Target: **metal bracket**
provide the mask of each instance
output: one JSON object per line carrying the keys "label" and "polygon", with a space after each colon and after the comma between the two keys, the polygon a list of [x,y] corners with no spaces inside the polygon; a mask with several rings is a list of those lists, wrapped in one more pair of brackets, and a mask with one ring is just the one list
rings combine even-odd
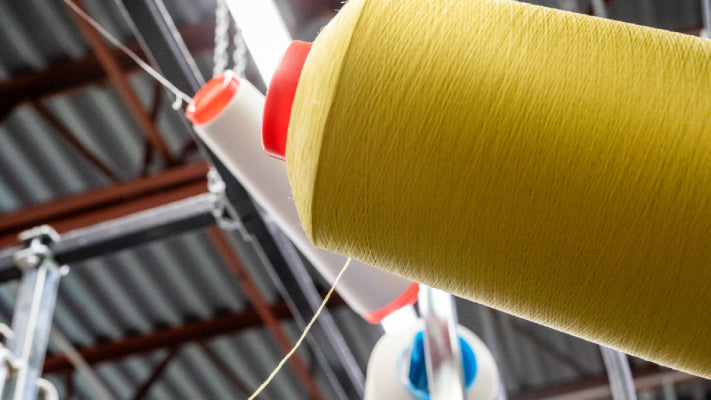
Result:
{"label": "metal bracket", "polygon": [[58,233],[50,226],[46,225],[41,225],[19,233],[19,240],[27,246],[14,254],[14,261],[18,268],[23,272],[29,269],[36,268],[48,261],[46,264],[49,268],[58,268],[58,273],[62,276],[66,275],[69,271],[69,267],[65,265],[59,266],[54,259],[53,254],[49,246],[53,243],[59,241],[60,237]]}
{"label": "metal bracket", "polygon": [[46,385],[40,378],[48,341],[58,288],[59,281],[69,270],[69,266],[57,264],[51,249],[52,244],[59,240],[59,236],[55,230],[46,225],[33,228],[20,234],[19,238],[26,247],[15,252],[13,259],[18,268],[22,271],[22,279],[12,320],[12,329],[5,328],[0,330],[6,338],[6,347],[0,345],[0,392],[4,399],[23,400],[36,398],[41,389],[47,399],[52,399],[56,391]]}
{"label": "metal bracket", "polygon": [[453,298],[451,294],[427,286],[421,285],[419,297],[420,312],[425,324],[424,344],[426,365],[430,399],[435,400],[461,400],[465,399],[464,377],[462,365],[461,351],[456,330],[457,324],[456,311]]}
{"label": "metal bracket", "polygon": [[14,259],[15,263],[22,272],[30,268],[35,268],[42,264],[47,259],[53,259],[53,255],[48,245],[59,240],[59,234],[51,227],[47,225],[42,225],[22,232],[18,235],[19,239],[26,247],[18,251],[14,255]]}

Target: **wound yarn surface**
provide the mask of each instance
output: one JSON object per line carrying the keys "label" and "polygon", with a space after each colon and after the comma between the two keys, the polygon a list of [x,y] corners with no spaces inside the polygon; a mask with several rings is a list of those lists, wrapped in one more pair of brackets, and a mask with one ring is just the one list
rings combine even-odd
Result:
{"label": "wound yarn surface", "polygon": [[287,147],[289,177],[302,224],[314,244],[451,293],[628,353],[711,379],[711,164],[711,41],[669,32],[504,0],[352,0],[317,38],[303,70],[292,112]]}

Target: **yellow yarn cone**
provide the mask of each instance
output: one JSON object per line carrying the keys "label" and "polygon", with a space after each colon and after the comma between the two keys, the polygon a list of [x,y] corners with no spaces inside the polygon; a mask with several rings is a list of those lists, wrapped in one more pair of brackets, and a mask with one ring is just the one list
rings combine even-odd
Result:
{"label": "yellow yarn cone", "polygon": [[303,226],[314,244],[475,301],[622,351],[711,379],[711,205],[711,42],[683,35],[509,1],[491,0],[352,0],[314,43],[300,79],[291,116],[286,156],[292,189]]}

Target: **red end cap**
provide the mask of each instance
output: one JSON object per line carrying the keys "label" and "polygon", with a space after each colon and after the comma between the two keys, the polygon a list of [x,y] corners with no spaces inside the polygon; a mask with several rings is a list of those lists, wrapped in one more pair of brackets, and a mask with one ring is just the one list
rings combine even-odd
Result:
{"label": "red end cap", "polygon": [[414,304],[418,300],[419,287],[418,283],[414,282],[399,297],[385,307],[381,309],[361,316],[367,321],[372,324],[380,324],[384,318],[396,311],[405,306]]}
{"label": "red end cap", "polygon": [[207,82],[204,87],[197,92],[188,106],[186,112],[186,116],[192,123],[197,125],[207,123],[219,115],[229,103],[239,88],[239,82],[233,71],[226,71]]}
{"label": "red end cap", "polygon": [[300,76],[305,62],[312,45],[310,42],[292,41],[285,53],[277,69],[274,73],[266,95],[263,117],[262,140],[265,152],[272,157],[285,160],[287,137],[291,111]]}

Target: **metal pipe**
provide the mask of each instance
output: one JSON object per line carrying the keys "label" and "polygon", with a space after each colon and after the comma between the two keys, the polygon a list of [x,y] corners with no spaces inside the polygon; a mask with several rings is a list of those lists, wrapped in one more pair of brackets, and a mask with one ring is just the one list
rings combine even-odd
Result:
{"label": "metal pipe", "polygon": [[[61,235],[59,240],[48,245],[57,261],[63,264],[69,264],[137,245],[191,230],[213,225],[216,221],[212,212],[218,205],[218,196],[207,193],[186,199],[88,227],[67,232]],[[20,274],[13,259],[14,255],[22,247],[13,247],[0,252],[0,282],[16,279]]]}
{"label": "metal pipe", "polygon": [[14,254],[15,263],[23,270],[22,279],[17,292],[17,300],[12,319],[12,337],[7,340],[7,347],[16,363],[15,371],[7,378],[7,366],[4,364],[0,374],[2,378],[0,390],[4,398],[18,400],[31,399],[36,397],[38,393],[37,379],[41,376],[57,294],[59,281],[69,268],[58,264],[47,244],[56,239],[58,235],[48,227],[42,227],[21,233],[21,237],[28,240],[29,246]]}
{"label": "metal pipe", "polygon": [[425,286],[421,286],[419,298],[420,312],[425,324],[424,342],[429,394],[431,400],[464,400],[464,377],[462,365],[461,349],[456,331],[457,321],[454,302],[452,296],[448,293]]}
{"label": "metal pipe", "polygon": [[701,36],[707,38],[711,38],[711,0],[701,0],[702,6],[702,11],[703,25],[704,27],[701,32]]}
{"label": "metal pipe", "polygon": [[51,331],[50,338],[52,342],[67,358],[80,377],[85,380],[88,385],[94,392],[98,398],[110,400],[115,400],[116,398],[79,352],[63,334],[55,327]]}
{"label": "metal pipe", "polygon": [[606,6],[604,0],[591,0],[591,5],[593,12],[594,15],[601,18],[608,18]]}
{"label": "metal pipe", "polygon": [[609,379],[613,400],[636,400],[636,395],[635,386],[628,360],[625,354],[615,350],[608,348],[604,346],[600,346],[603,359]]}

